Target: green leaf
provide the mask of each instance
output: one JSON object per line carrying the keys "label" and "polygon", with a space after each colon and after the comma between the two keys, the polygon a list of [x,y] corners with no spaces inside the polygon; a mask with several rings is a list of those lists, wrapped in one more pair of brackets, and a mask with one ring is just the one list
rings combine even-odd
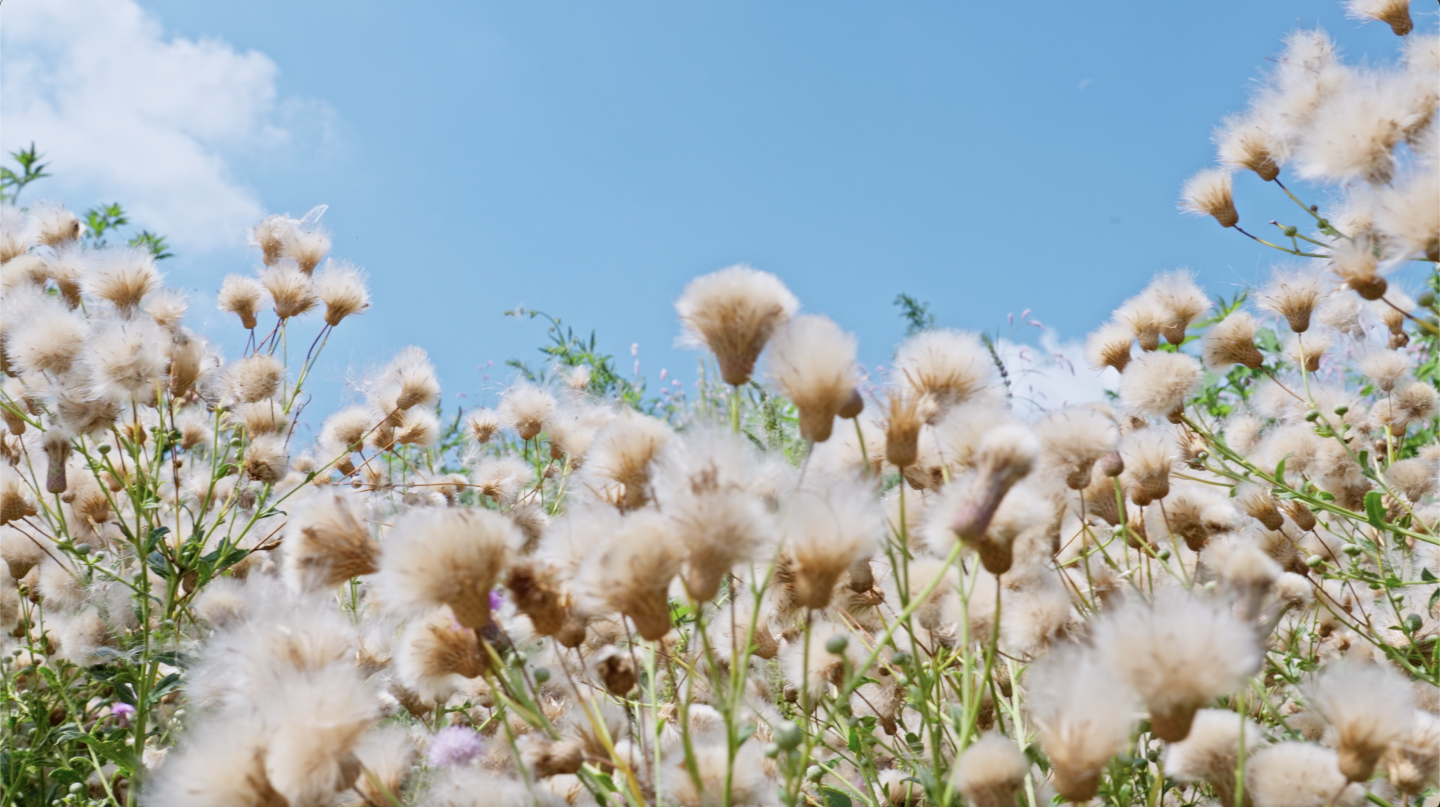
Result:
{"label": "green leaf", "polygon": [[1428,568],[1422,566],[1421,571],[1421,580],[1426,583],[1433,583],[1440,582]]}
{"label": "green leaf", "polygon": [[1382,503],[1382,492],[1373,490],[1366,493],[1364,500],[1364,506],[1369,524],[1383,530],[1386,526],[1385,517],[1385,509]]}
{"label": "green leaf", "polygon": [[158,575],[167,579],[173,574],[168,558],[157,551],[149,554],[146,559],[148,566]]}
{"label": "green leaf", "polygon": [[825,807],[852,807],[853,803],[851,798],[843,792],[837,789],[830,787],[821,787],[820,790],[824,800]]}
{"label": "green leaf", "polygon": [[170,528],[162,526],[153,529],[148,533],[143,551],[143,553],[147,555],[155,551],[159,545],[160,540],[170,532]]}
{"label": "green leaf", "polygon": [[1274,479],[1278,482],[1283,482],[1286,466],[1286,462],[1289,456],[1288,454],[1278,462],[1274,472]]}

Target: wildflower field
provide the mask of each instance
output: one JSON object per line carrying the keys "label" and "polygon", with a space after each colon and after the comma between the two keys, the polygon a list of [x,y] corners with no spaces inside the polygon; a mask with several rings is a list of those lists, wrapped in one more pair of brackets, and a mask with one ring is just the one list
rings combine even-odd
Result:
{"label": "wildflower field", "polygon": [[[1440,35],[1416,29],[1404,1],[1354,0],[1350,11],[1397,34],[1393,61],[1346,65],[1323,30],[1291,32],[1248,107],[1217,127],[1218,162],[1184,184],[1182,209],[1276,250],[1268,282],[1230,298],[1211,298],[1186,270],[1163,271],[1144,289],[1115,289],[1116,311],[1088,337],[1089,369],[1115,380],[1107,398],[1030,415],[1014,406],[1007,367],[988,339],[935,325],[912,303],[913,328],[880,380],[859,368],[856,340],[762,269],[736,265],[693,279],[668,315],[705,359],[695,394],[651,398],[557,320],[536,368],[523,363],[493,409],[447,410],[424,347],[406,347],[363,382],[364,400],[332,413],[302,412],[316,362],[371,306],[364,273],[333,251],[317,217],[270,216],[252,229],[257,271],[226,278],[217,298],[230,326],[248,334],[243,355],[223,361],[207,337],[186,327],[187,298],[161,282],[166,240],[145,232],[126,245],[104,243],[123,212],[23,203],[21,190],[45,174],[33,147],[5,170],[0,245],[0,805],[134,805],[218,807],[629,805],[1116,805],[1303,807],[1435,804],[1440,788],[1440,308]],[[1233,173],[1252,172],[1294,203],[1291,222],[1250,222]],[[313,443],[295,435],[300,416],[323,425]],[[1326,195],[1304,199],[1292,177]]]}

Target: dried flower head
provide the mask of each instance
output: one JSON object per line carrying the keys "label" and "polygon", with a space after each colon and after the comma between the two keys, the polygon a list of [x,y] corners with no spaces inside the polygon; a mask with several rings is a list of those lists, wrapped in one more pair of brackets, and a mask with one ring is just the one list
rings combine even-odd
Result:
{"label": "dried flower head", "polygon": [[908,395],[892,389],[887,395],[888,411],[886,426],[885,459],[897,468],[906,469],[917,461],[919,439],[922,429],[937,408],[931,400]]}
{"label": "dried flower head", "polygon": [[1135,338],[1133,329],[1124,322],[1111,321],[1103,325],[1087,337],[1086,346],[1086,356],[1091,366],[1097,369],[1112,367],[1122,374],[1131,358],[1131,346]]}
{"label": "dried flower head", "polygon": [[1064,473],[1067,486],[1074,490],[1082,490],[1089,484],[1095,462],[1118,449],[1119,433],[1117,425],[1112,417],[1093,407],[1070,407],[1050,414],[1035,424],[1035,434],[1044,448],[1044,461]]}
{"label": "dried flower head", "polygon": [[798,411],[800,432],[804,439],[817,443],[829,440],[835,418],[855,394],[858,377],[856,366],[856,340],[828,318],[818,315],[802,315],[792,318],[776,330],[770,342],[769,359],[769,374],[784,395],[794,403]]}
{"label": "dried flower head", "polygon": [[485,408],[477,408],[470,411],[466,416],[467,435],[478,445],[485,445],[500,431],[503,425],[498,414],[492,410]]}
{"label": "dried flower head", "polygon": [[1326,666],[1307,688],[1310,705],[1334,727],[1339,770],[1351,782],[1362,782],[1369,779],[1381,755],[1389,745],[1402,737],[1412,726],[1414,708],[1408,681],[1388,666],[1342,660]]}
{"label": "dried flower head", "polygon": [[1164,314],[1160,332],[1170,344],[1179,345],[1184,341],[1189,324],[1210,309],[1210,302],[1196,282],[1192,273],[1184,268],[1160,274],[1151,284],[1147,291]]}
{"label": "dried flower head", "polygon": [[671,436],[670,430],[663,421],[627,409],[605,426],[597,435],[588,456],[585,468],[590,484],[603,499],[616,503],[623,509],[635,509],[650,500],[651,463]]}
{"label": "dried flower head", "polygon": [[1413,30],[1413,24],[1410,14],[1408,0],[1348,0],[1345,4],[1347,16],[1364,21],[1376,20],[1386,23],[1397,36],[1405,36]]}
{"label": "dried flower head", "polygon": [[15,316],[4,344],[4,352],[14,370],[22,374],[37,376],[62,376],[69,372],[79,357],[89,332],[89,326],[85,318],[56,301],[46,300],[27,307],[22,316],[7,313],[7,318]]}
{"label": "dried flower head", "polygon": [[976,452],[976,472],[965,495],[952,515],[951,528],[961,541],[977,549],[987,571],[999,575],[1009,570],[1013,561],[1012,541],[998,540],[990,528],[1001,503],[1016,483],[1029,474],[1039,460],[1040,442],[1028,428],[1017,425],[1005,425],[988,432],[978,445]]}
{"label": "dried flower head", "polygon": [[1255,807],[1356,807],[1364,802],[1363,791],[1357,786],[1348,784],[1339,770],[1336,752],[1307,742],[1287,741],[1264,747],[1248,757],[1244,777],[1246,794],[1252,799]]}
{"label": "dried flower head", "polygon": [[347,317],[364,311],[370,306],[370,299],[363,272],[347,261],[332,260],[328,261],[318,274],[314,276],[313,290],[326,307],[324,318],[327,324],[334,327]]}
{"label": "dried flower head", "polygon": [[189,298],[184,292],[177,289],[159,289],[156,293],[152,294],[145,305],[145,309],[157,325],[173,330],[179,326],[189,307]]}
{"label": "dried flower head", "polygon": [[557,401],[551,393],[533,384],[526,382],[519,382],[503,394],[497,412],[501,420],[515,430],[522,440],[529,440],[536,437],[545,427],[547,422],[554,416],[557,408]]}
{"label": "dried flower head", "polygon": [[1247,755],[1254,754],[1256,749],[1266,744],[1265,738],[1257,724],[1234,712],[1216,709],[1204,709],[1196,713],[1189,734],[1185,740],[1169,745],[1164,757],[1164,774],[1184,782],[1203,782],[1211,786],[1223,807],[1236,807],[1237,773],[1242,745]]}
{"label": "dried flower head", "polygon": [[256,354],[231,365],[226,374],[227,387],[231,395],[237,402],[248,403],[269,399],[277,393],[284,378],[284,367],[278,360],[266,354]]}
{"label": "dried flower head", "polygon": [[1394,350],[1375,350],[1364,355],[1360,363],[1360,371],[1372,380],[1381,391],[1392,392],[1402,380],[1408,376],[1412,369],[1410,357],[1403,352]]}
{"label": "dried flower head", "polygon": [[1190,213],[1213,216],[1224,228],[1233,227],[1238,224],[1239,218],[1234,205],[1232,190],[1232,174],[1227,170],[1215,168],[1202,170],[1187,180],[1182,189],[1181,209]]}
{"label": "dried flower head", "polygon": [[378,570],[380,547],[371,537],[356,511],[356,501],[338,493],[322,493],[308,498],[294,511],[285,529],[284,556],[287,574],[297,587],[328,589],[358,576],[371,574]]}
{"label": "dried flower head", "polygon": [[1086,801],[1098,792],[1101,775],[1110,758],[1125,748],[1133,720],[1133,694],[1124,683],[1096,654],[1078,646],[1065,646],[1054,651],[1031,667],[1024,680],[1041,745],[1052,763],[1052,782],[1058,792],[1072,801]]}
{"label": "dried flower head", "polygon": [[1134,360],[1122,377],[1120,389],[1121,402],[1139,414],[1155,417],[1169,417],[1181,411],[1190,395],[1202,378],[1200,363],[1184,353],[1149,352]]}
{"label": "dried flower head", "polygon": [[1217,372],[1223,372],[1237,364],[1256,370],[1263,364],[1264,358],[1255,345],[1255,335],[1258,325],[1249,313],[1237,310],[1209,329],[1202,340],[1201,349],[1206,366]]}
{"label": "dried flower head", "polygon": [[438,402],[441,390],[438,378],[425,350],[416,346],[410,346],[398,352],[381,374],[383,388],[385,392],[384,399],[387,403],[393,402],[393,409],[403,411],[418,407],[429,407]]}
{"label": "dried flower head", "polygon": [[153,257],[148,251],[141,249],[116,249],[96,253],[91,269],[81,283],[85,293],[110,302],[126,317],[134,312],[147,295],[159,288],[160,276]]}
{"label": "dried flower head", "polygon": [[714,597],[734,567],[756,558],[773,530],[765,503],[749,491],[748,484],[754,472],[745,446],[729,431],[702,429],[668,443],[658,463],[656,477],[656,498],[662,510],[668,514],[686,551],[685,585],[691,597],[702,602]]}
{"label": "dried flower head", "polygon": [[678,572],[683,555],[681,548],[673,536],[668,520],[654,511],[644,510],[628,514],[586,560],[580,576],[581,586],[588,596],[602,607],[618,612],[630,618],[641,638],[657,642],[671,630],[668,596],[669,585]]}
{"label": "dried flower head", "polygon": [[796,491],[787,504],[786,521],[786,548],[792,563],[796,601],[802,607],[817,609],[826,607],[841,576],[860,558],[868,557],[884,534],[884,514],[877,501],[871,482],[856,475],[842,475]]}
{"label": "dried flower head", "polygon": [[1296,367],[1303,368],[1306,372],[1314,373],[1319,370],[1322,358],[1332,346],[1332,339],[1324,333],[1312,333],[1303,337],[1299,334],[1295,334],[1288,338],[1284,348],[1286,356],[1293,362]]}
{"label": "dried flower head", "polygon": [[950,407],[965,402],[986,390],[993,384],[994,364],[978,336],[970,333],[946,329],[929,329],[913,335],[900,346],[894,359],[893,372],[896,378],[902,379],[912,396],[932,401],[935,406],[934,412],[937,416]]}
{"label": "dried flower head", "polygon": [[1164,741],[1176,742],[1186,738],[1196,711],[1214,698],[1232,692],[1258,670],[1263,654],[1253,630],[1228,612],[1205,602],[1181,596],[1161,597],[1154,605],[1136,602],[1100,621],[1094,629],[1097,650],[1134,688],[1149,707],[1153,734]]}
{"label": "dried flower head", "polygon": [[733,386],[743,385],[750,379],[756,360],[775,329],[791,317],[798,307],[798,302],[780,280],[772,275],[741,264],[693,279],[676,304],[676,309],[691,341],[707,346],[715,355],[725,382]]}
{"label": "dried flower head", "polygon": [[503,574],[513,548],[519,545],[521,539],[512,523],[497,513],[480,508],[419,509],[410,511],[397,520],[385,542],[381,566],[381,584],[395,606],[415,611],[423,611],[442,605],[450,606],[461,624],[472,629],[484,628],[490,621],[490,594]]}
{"label": "dried flower head", "polygon": [[976,807],[1012,807],[1021,791],[1030,768],[1030,761],[1020,750],[1014,740],[997,733],[987,733],[971,745],[962,753],[952,774],[957,790]]}
{"label": "dried flower head", "polygon": [[272,485],[279,481],[288,469],[289,462],[284,435],[267,434],[253,437],[245,447],[244,460],[244,471],[260,483]]}
{"label": "dried flower head", "polygon": [[1327,295],[1326,287],[1318,275],[1304,269],[1277,269],[1273,272],[1269,282],[1259,295],[1258,301],[1261,306],[1285,318],[1291,330],[1297,333],[1307,332],[1313,313]]}
{"label": "dried flower head", "polygon": [[1120,479],[1135,505],[1145,506],[1168,495],[1170,490],[1170,476],[1178,459],[1178,453],[1173,439],[1161,429],[1150,428],[1136,431],[1124,436],[1121,442],[1120,455],[1123,461],[1123,470]]}
{"label": "dried flower head", "polygon": [[307,313],[318,304],[319,299],[316,295],[313,282],[293,261],[286,260],[265,269],[260,278],[260,282],[272,300],[274,313],[283,320]]}
{"label": "dried flower head", "polygon": [[217,296],[217,305],[220,310],[236,314],[240,319],[243,327],[248,330],[253,330],[258,323],[257,315],[263,304],[265,292],[264,287],[255,279],[238,275],[228,275],[223,281]]}
{"label": "dried flower head", "polygon": [[1362,298],[1366,300],[1377,300],[1383,297],[1388,287],[1387,281],[1378,272],[1378,259],[1373,242],[1367,237],[1357,237],[1352,241],[1342,240],[1331,250],[1330,266],[1335,275]]}
{"label": "dried flower head", "polygon": [[1264,121],[1256,116],[1235,116],[1225,120],[1215,137],[1218,147],[1219,161],[1234,168],[1240,168],[1252,170],[1265,181],[1272,181],[1278,176],[1279,167],[1273,154],[1274,141]]}

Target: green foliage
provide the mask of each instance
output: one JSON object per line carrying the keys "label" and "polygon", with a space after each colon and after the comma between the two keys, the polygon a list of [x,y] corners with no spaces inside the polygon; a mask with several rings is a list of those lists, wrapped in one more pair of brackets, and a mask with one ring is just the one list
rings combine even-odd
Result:
{"label": "green foliage", "polygon": [[936,323],[934,315],[930,312],[928,303],[922,302],[908,294],[899,293],[893,303],[901,309],[900,316],[907,324],[906,335],[911,336],[922,331],[934,328]]}
{"label": "green foliage", "polygon": [[17,203],[20,192],[32,182],[51,175],[44,170],[48,165],[40,161],[44,155],[39,154],[33,141],[29,148],[9,153],[19,167],[19,173],[7,166],[0,166],[0,202]]}

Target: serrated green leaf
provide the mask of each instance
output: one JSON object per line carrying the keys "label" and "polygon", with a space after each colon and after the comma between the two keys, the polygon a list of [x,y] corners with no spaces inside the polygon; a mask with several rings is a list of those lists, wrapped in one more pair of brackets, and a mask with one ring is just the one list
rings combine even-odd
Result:
{"label": "serrated green leaf", "polygon": [[1383,505],[1381,492],[1372,490],[1365,494],[1364,503],[1367,519],[1371,525],[1381,529],[1385,529],[1385,509]]}

